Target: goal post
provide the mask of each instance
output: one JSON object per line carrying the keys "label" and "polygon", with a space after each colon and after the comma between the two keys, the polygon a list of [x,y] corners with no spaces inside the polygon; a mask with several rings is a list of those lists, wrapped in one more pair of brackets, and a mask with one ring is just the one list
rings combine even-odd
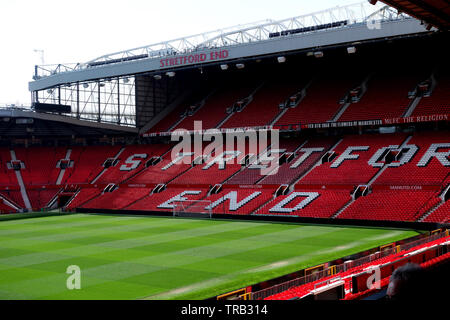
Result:
{"label": "goal post", "polygon": [[173,207],[173,216],[175,217],[179,216],[180,217],[193,217],[212,218],[211,200],[184,200],[182,201],[175,201],[172,203]]}

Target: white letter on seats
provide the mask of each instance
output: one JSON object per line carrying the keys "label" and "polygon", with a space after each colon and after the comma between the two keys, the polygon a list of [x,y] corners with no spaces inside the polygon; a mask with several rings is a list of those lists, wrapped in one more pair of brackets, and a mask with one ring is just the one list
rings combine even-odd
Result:
{"label": "white letter on seats", "polygon": [[[135,169],[140,165],[141,161],[142,160],[134,160],[134,158],[146,159],[147,158],[147,154],[133,154],[135,155],[131,155],[120,168],[120,171],[130,171]],[[130,166],[126,166],[130,164],[132,165]]]}
{"label": "white letter on seats", "polygon": [[[320,194],[316,192],[293,192],[293,193],[273,207],[268,211],[271,213],[291,213],[295,211],[303,209],[305,207],[319,196]],[[292,208],[284,208],[284,206],[288,204],[298,197],[307,197],[294,207]]]}
{"label": "white letter on seats", "polygon": [[237,202],[237,191],[232,191],[220,198],[210,205],[205,208],[205,209],[210,210],[208,209],[213,209],[219,205],[220,204],[227,200],[229,200],[229,210],[232,211],[236,211],[243,206],[249,202],[253,199],[257,197],[262,193],[260,192],[255,192],[239,202]]}
{"label": "white letter on seats", "polygon": [[379,168],[383,167],[385,163],[383,162],[377,162],[381,157],[381,156],[386,150],[390,150],[394,151],[398,149],[400,147],[397,145],[389,145],[391,146],[381,148],[377,150],[377,151],[371,158],[367,163],[373,167],[379,167]]}
{"label": "white letter on seats", "polygon": [[173,202],[178,201],[185,201],[189,199],[183,196],[186,195],[197,195],[201,194],[201,191],[185,191],[181,193],[170,199],[158,206],[158,208],[163,209],[174,209],[174,205],[172,205]]}
{"label": "white letter on seats", "polygon": [[225,169],[225,162],[231,161],[232,160],[239,156],[239,154],[242,152],[238,151],[226,151],[216,157],[205,166],[201,169],[206,170],[208,169],[216,163],[219,165],[219,169]]}
{"label": "white letter on seats", "polygon": [[432,144],[417,165],[419,167],[426,167],[433,157],[440,161],[443,166],[448,167],[450,166],[450,161],[447,159],[450,155],[450,150],[445,152],[438,152],[436,151],[440,148],[450,148],[450,143],[440,143],[436,144]]}
{"label": "white letter on seats", "polygon": [[[187,157],[188,157],[189,161],[191,161],[192,155],[194,155],[194,153],[192,152],[186,152],[184,153],[180,153],[174,158],[172,158],[172,161],[161,169],[161,170],[165,170],[164,171],[168,169],[177,163],[182,164],[186,163],[186,161],[183,160]],[[180,162],[182,160],[184,161]],[[174,156],[173,154],[172,157]]]}
{"label": "white letter on seats", "polygon": [[350,160],[354,160],[359,158],[360,154],[356,154],[352,155],[353,150],[354,151],[367,151],[369,148],[369,146],[354,146],[356,147],[349,146],[338,158],[330,167],[332,168],[336,168],[340,166],[346,159]]}
{"label": "white letter on seats", "polygon": [[417,152],[418,151],[418,147],[415,145],[405,145],[400,151],[407,149],[406,153],[403,154],[398,162],[394,162],[389,164],[388,167],[399,167],[405,164],[410,162]]}
{"label": "white letter on seats", "polygon": [[320,152],[324,151],[324,148],[320,147],[322,148],[302,148],[298,151],[300,152],[304,152],[304,153],[294,164],[289,167],[293,169],[294,169],[301,165],[308,157],[310,157],[313,152]]}

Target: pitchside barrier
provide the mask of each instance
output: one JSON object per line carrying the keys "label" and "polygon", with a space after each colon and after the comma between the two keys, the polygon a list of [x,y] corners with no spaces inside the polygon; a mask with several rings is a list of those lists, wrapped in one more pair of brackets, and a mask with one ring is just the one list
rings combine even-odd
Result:
{"label": "pitchside barrier", "polygon": [[[361,258],[338,265],[334,265],[324,269],[322,265],[310,268],[310,274],[304,276],[299,278],[284,282],[280,284],[255,292],[247,292],[245,299],[256,300],[261,300],[273,295],[280,293],[294,287],[296,287],[320,280],[330,276],[336,275],[337,279],[339,273],[344,272],[348,270],[374,261],[384,257],[398,253],[402,251],[406,251],[418,246],[449,236],[448,230],[437,230],[427,237],[400,245],[388,247],[380,247],[378,252]],[[243,295],[240,299],[244,299]]]}

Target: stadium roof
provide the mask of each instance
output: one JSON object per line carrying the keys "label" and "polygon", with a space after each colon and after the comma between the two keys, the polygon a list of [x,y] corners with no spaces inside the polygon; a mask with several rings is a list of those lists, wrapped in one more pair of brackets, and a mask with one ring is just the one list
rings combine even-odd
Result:
{"label": "stadium roof", "polygon": [[442,30],[450,30],[450,0],[380,0],[380,1],[408,14],[409,15],[425,22]]}
{"label": "stadium roof", "polygon": [[[212,31],[105,55],[84,63],[36,66],[34,81],[29,83],[30,92],[54,87],[62,84],[89,81],[105,78],[130,75],[146,72],[161,72],[182,67],[196,66],[214,62],[219,63],[239,59],[277,53],[308,49],[375,39],[385,39],[398,36],[422,33],[426,31],[419,21],[386,5],[380,3],[374,6],[367,1],[339,7],[277,21],[269,20]],[[376,29],[375,21],[381,23],[382,27]]]}
{"label": "stadium roof", "polygon": [[[104,123],[80,120],[72,117],[61,115],[35,112],[28,108],[8,107],[0,107],[0,136],[18,136],[45,135],[49,136],[86,135],[118,135],[135,134],[138,132],[136,128]],[[27,132],[25,126],[33,126],[35,130]],[[19,125],[24,125],[23,128]]]}

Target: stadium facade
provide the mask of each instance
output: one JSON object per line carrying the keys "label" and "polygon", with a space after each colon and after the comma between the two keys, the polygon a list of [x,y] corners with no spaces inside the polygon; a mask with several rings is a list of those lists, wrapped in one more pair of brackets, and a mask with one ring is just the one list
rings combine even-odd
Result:
{"label": "stadium facade", "polygon": [[[227,218],[267,219],[342,224],[370,224],[423,227],[429,229],[447,228],[450,222],[450,70],[444,46],[450,38],[443,24],[418,20],[387,5],[366,2],[279,21],[266,21],[215,31],[106,55],[85,63],[50,66],[36,66],[33,81],[29,83],[33,111],[13,108],[0,110],[0,164],[0,212],[13,212],[60,209],[67,211],[171,215],[178,210],[177,203],[186,202],[181,213],[210,215]],[[236,141],[243,141],[242,147],[228,146],[214,149],[205,141],[191,150],[179,150],[174,138],[191,132],[190,141],[212,129],[208,134],[220,138],[231,134]],[[443,232],[428,242],[435,241],[434,258],[448,259],[448,244],[442,245],[448,233]],[[274,291],[264,291],[250,296],[254,299],[274,298]],[[262,175],[262,169],[267,169],[267,158],[277,163],[277,170]],[[280,141],[269,135],[267,147],[260,143],[261,137],[276,130]],[[393,250],[389,254],[391,264],[400,261]],[[337,271],[323,268],[322,279]],[[198,208],[198,203],[205,203],[203,210]]]}

